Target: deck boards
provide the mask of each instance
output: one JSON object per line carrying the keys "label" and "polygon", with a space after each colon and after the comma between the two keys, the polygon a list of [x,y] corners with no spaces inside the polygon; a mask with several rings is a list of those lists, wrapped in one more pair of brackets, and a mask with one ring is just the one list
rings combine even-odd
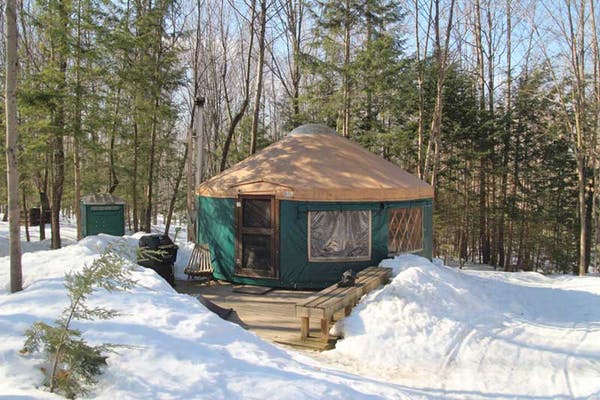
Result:
{"label": "deck boards", "polygon": [[[301,344],[299,332],[299,319],[296,315],[296,303],[306,301],[319,292],[313,291],[285,290],[276,289],[262,295],[234,292],[235,285],[225,282],[214,281],[208,282],[182,280],[176,282],[176,288],[178,292],[188,294],[195,297],[202,295],[224,309],[232,308],[241,325],[266,340],[313,350],[324,350],[334,347],[335,337],[325,342],[319,339],[307,341]],[[309,333],[310,336],[319,336],[321,332],[321,315],[309,316],[311,329]],[[344,308],[333,314],[333,320],[338,320],[344,317]],[[372,284],[358,286],[363,294],[369,285],[369,291],[373,289]],[[361,274],[357,278],[357,282],[361,282]],[[364,276],[371,276],[365,272]]]}

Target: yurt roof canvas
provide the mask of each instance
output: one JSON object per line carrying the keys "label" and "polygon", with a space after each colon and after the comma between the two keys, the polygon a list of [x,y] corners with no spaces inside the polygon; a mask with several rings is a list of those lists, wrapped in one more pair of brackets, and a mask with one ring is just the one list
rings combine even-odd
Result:
{"label": "yurt roof canvas", "polygon": [[374,154],[355,143],[339,135],[329,128],[321,125],[304,125],[291,132],[284,138],[200,185],[197,191],[199,195],[209,197],[234,198],[241,194],[274,194],[278,199],[309,201],[399,201],[429,198],[433,197],[433,187],[390,162]]}

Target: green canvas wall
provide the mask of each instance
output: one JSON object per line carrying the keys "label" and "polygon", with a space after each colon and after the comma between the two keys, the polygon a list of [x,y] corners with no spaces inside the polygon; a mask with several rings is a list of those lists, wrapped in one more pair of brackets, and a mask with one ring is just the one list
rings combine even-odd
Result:
{"label": "green canvas wall", "polygon": [[210,246],[215,277],[222,280],[233,281],[235,249],[235,224],[234,213],[235,199],[222,198],[197,197],[197,207],[198,211],[197,222],[197,233],[198,243],[206,243]]}
{"label": "green canvas wall", "polygon": [[[422,206],[424,211],[423,220],[424,248],[421,255],[431,258],[432,252],[432,200],[424,200],[404,202],[370,203],[345,203],[280,201],[280,242],[279,279],[244,278],[234,276],[235,238],[234,209],[235,199],[198,197],[198,237],[200,242],[209,244],[212,252],[216,278],[235,282],[280,287],[305,288],[322,288],[339,281],[342,272],[350,268],[357,271],[369,266],[377,265],[383,259],[388,257],[387,249],[388,215],[387,209],[396,208]],[[372,210],[372,243],[371,260],[358,262],[328,263],[308,262],[307,251],[307,219],[309,210]]]}

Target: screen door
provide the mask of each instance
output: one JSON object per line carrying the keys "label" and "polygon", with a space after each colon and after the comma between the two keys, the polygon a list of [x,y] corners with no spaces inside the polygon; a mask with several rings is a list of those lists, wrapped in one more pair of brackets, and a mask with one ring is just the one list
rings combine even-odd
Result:
{"label": "screen door", "polygon": [[236,223],[237,227],[236,250],[236,274],[241,276],[275,278],[279,275],[277,263],[278,257],[278,217],[277,200],[272,196],[248,196],[239,196],[236,202]]}

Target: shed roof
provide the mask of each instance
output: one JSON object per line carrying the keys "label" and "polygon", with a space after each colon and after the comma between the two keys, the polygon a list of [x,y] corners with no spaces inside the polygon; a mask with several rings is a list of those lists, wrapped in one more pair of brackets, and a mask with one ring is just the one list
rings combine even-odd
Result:
{"label": "shed roof", "polygon": [[200,196],[233,198],[241,194],[273,194],[280,199],[311,201],[399,201],[420,199],[433,197],[433,188],[426,183],[392,163],[374,154],[355,143],[339,135],[329,128],[321,125],[310,124],[298,127],[281,140],[256,153],[203,183],[196,189]]}
{"label": "shed roof", "polygon": [[109,193],[95,193],[87,195],[81,198],[81,203],[84,204],[100,205],[101,204],[125,204],[125,201],[122,199]]}

